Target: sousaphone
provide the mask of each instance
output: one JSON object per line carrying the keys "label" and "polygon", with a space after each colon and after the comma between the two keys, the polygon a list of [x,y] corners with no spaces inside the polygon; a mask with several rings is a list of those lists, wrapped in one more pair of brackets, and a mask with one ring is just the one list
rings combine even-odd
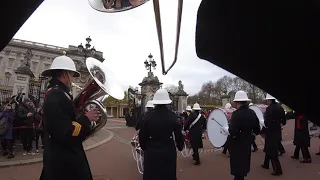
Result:
{"label": "sousaphone", "polygon": [[[161,60],[162,67],[162,71],[163,75],[166,75],[170,69],[174,66],[177,61],[179,42],[180,36],[181,22],[182,16],[183,0],[178,0],[178,6],[177,21],[176,34],[175,53],[173,62],[169,67],[167,70],[165,67],[164,55],[163,44],[162,29],[161,22],[161,18],[159,0],[153,0],[153,5],[155,16],[156,25],[159,44]],[[113,13],[125,11],[138,7],[148,2],[150,0],[88,0],[91,7],[96,10],[102,12],[109,13]]]}
{"label": "sousaphone", "polygon": [[[106,97],[111,96],[119,100],[124,99],[124,91],[122,87],[118,84],[112,72],[107,68],[105,64],[101,62],[94,58],[90,57],[86,59],[86,66],[90,74],[90,78],[81,91],[74,99],[74,104],[77,109],[82,113],[91,109],[92,108],[98,108],[100,111],[102,116],[95,122],[92,122],[90,132],[87,138],[92,135],[103,127],[104,127],[107,122],[107,112],[105,107],[102,102]],[[80,88],[75,85],[72,85]]]}

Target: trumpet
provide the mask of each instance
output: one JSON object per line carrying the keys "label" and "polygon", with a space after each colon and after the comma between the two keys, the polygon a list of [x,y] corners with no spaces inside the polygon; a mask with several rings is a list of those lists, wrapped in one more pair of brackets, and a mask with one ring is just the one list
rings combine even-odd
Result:
{"label": "trumpet", "polygon": [[[174,58],[172,63],[167,70],[165,67],[164,53],[163,46],[163,38],[162,33],[161,18],[159,0],[153,0],[153,5],[155,17],[157,32],[158,39],[160,51],[160,55],[163,75],[166,75],[172,68],[176,63],[177,62],[179,45],[180,35],[181,26],[182,14],[183,4],[183,0],[178,0],[178,6],[177,21],[176,32],[175,53]],[[125,11],[138,7],[144,4],[150,0],[128,0],[124,1],[120,0],[88,0],[91,7],[96,10],[102,12],[109,13],[113,13]]]}

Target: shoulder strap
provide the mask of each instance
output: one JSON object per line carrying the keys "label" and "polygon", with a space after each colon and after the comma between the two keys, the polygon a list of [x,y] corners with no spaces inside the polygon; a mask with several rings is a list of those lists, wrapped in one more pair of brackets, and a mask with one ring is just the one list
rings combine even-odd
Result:
{"label": "shoulder strap", "polygon": [[190,129],[198,122],[201,117],[201,113],[200,112],[196,119],[192,122],[189,128]]}
{"label": "shoulder strap", "polygon": [[58,90],[64,93],[66,97],[70,100],[72,100],[70,96],[70,94],[69,96],[66,92],[59,88],[59,86],[55,86],[50,88],[46,91],[44,98],[45,100],[46,98],[46,96],[51,92],[54,90]]}

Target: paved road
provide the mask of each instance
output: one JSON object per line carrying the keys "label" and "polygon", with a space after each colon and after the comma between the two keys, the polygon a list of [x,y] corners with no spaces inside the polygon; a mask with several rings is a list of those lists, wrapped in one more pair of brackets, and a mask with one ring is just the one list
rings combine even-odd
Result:
{"label": "paved road", "polygon": [[[91,169],[95,180],[141,180],[142,176],[138,173],[135,162],[132,157],[131,148],[129,144],[130,140],[134,133],[134,128],[125,128],[124,125],[118,122],[113,122],[108,129],[114,131],[114,138],[110,141],[94,149],[87,151],[87,156],[90,163]],[[292,138],[292,123],[290,121],[283,132],[283,138],[287,143],[285,146],[287,152],[284,156],[279,158],[283,167],[284,175],[280,177],[273,177],[270,175],[270,171],[262,169],[260,166],[263,160],[264,155],[261,150],[252,154],[252,158],[251,171],[247,179],[250,180],[270,180],[274,179],[293,180],[298,180],[303,179],[308,180],[320,178],[320,171],[319,167],[320,163],[320,157],[312,156],[313,160],[312,164],[301,164],[289,157],[293,151],[293,145],[289,142]],[[179,180],[191,180],[230,179],[232,178],[229,173],[229,158],[219,153],[221,152],[207,151],[203,151],[200,155],[202,162],[201,166],[193,166],[190,158],[183,158],[179,153],[178,160],[177,175]],[[38,178],[42,167],[41,163],[32,165],[11,167],[12,168],[0,168],[0,180],[34,180]],[[320,140],[313,138],[310,150],[313,155],[317,150],[317,148],[320,144]],[[212,147],[207,140],[204,140],[204,145],[206,149],[212,149]],[[262,141],[257,137],[257,144],[261,146]]]}

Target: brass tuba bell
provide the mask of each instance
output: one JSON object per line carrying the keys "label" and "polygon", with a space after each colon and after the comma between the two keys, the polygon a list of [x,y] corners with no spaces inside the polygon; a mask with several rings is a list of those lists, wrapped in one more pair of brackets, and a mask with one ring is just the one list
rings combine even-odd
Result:
{"label": "brass tuba bell", "polygon": [[83,112],[92,108],[98,108],[100,111],[102,116],[95,122],[92,122],[91,130],[87,138],[92,135],[103,127],[104,127],[107,122],[107,112],[105,107],[102,103],[104,99],[110,95],[111,96],[119,100],[124,98],[124,91],[120,85],[117,82],[111,71],[102,63],[96,59],[90,57],[86,59],[86,65],[91,77],[88,81],[83,88],[79,87],[74,84],[71,85],[81,89],[81,91],[74,99],[74,104],[77,109]]}
{"label": "brass tuba bell", "polygon": [[[170,69],[174,66],[177,61],[178,55],[179,44],[180,36],[181,22],[182,18],[183,0],[178,0],[178,6],[177,21],[176,32],[175,53],[174,58],[172,63],[167,70],[165,67],[164,53],[163,42],[162,29],[161,22],[161,18],[159,0],[153,0],[153,5],[157,30],[158,39],[160,51],[162,70],[163,75],[166,75]],[[91,7],[96,10],[102,12],[109,13],[113,13],[125,11],[130,10],[144,4],[150,0],[88,0]]]}

